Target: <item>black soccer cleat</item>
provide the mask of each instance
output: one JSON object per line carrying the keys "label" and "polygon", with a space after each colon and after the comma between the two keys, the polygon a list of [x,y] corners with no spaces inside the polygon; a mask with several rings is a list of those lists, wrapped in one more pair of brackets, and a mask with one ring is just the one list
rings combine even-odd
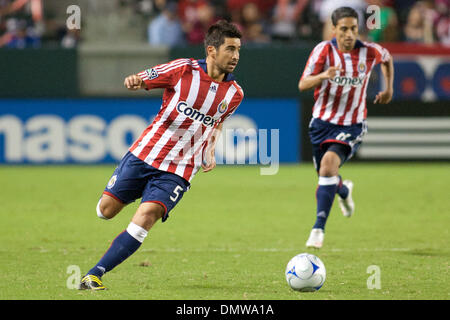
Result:
{"label": "black soccer cleat", "polygon": [[79,285],[79,290],[105,290],[106,288],[103,284],[101,280],[101,279],[94,275],[89,275],[84,276],[81,281]]}

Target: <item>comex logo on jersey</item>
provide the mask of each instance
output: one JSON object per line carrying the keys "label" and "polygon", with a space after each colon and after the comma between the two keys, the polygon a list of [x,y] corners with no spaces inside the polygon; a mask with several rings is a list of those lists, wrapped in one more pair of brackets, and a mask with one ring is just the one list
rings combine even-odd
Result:
{"label": "comex logo on jersey", "polygon": [[337,76],[333,77],[335,78],[330,79],[331,82],[341,86],[345,86],[348,85],[356,87],[364,85],[363,84],[363,82],[365,78],[365,74],[363,74],[358,77]]}
{"label": "comex logo on jersey", "polygon": [[179,102],[176,108],[178,112],[183,114],[189,118],[194,120],[199,121],[206,126],[214,127],[218,120],[208,115],[206,115],[198,110],[191,107],[186,103],[186,102],[183,101]]}

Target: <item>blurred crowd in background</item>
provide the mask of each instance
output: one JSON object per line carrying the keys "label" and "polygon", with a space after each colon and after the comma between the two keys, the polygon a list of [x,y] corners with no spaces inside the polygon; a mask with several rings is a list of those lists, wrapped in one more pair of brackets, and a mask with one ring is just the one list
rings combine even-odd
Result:
{"label": "blurred crowd in background", "polygon": [[[0,47],[13,48],[36,48],[50,46],[60,46],[66,48],[72,48],[83,42],[100,43],[148,43],[155,46],[163,45],[168,47],[202,44],[204,35],[210,25],[220,19],[226,19],[237,24],[243,34],[242,40],[245,45],[262,46],[278,43],[300,43],[304,41],[319,41],[332,38],[330,13],[337,7],[350,6],[360,14],[360,35],[363,40],[379,42],[409,42],[450,46],[450,0],[271,0],[76,0],[0,0]],[[78,4],[81,10],[81,29],[68,29],[66,23],[69,16],[67,9],[71,4]],[[367,8],[372,5],[380,7],[380,28],[368,29],[365,20],[374,12],[368,12]]]}

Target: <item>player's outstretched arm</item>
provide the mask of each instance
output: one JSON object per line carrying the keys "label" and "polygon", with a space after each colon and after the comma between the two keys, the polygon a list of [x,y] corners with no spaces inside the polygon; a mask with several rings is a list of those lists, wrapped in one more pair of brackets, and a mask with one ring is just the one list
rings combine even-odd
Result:
{"label": "player's outstretched arm", "polygon": [[143,89],[147,88],[145,83],[138,75],[134,74],[125,78],[124,82],[124,86],[129,90],[136,91],[134,90]]}
{"label": "player's outstretched arm", "polygon": [[314,88],[322,83],[322,81],[333,78],[338,72],[344,72],[344,70],[342,70],[340,65],[336,66],[333,66],[328,69],[325,71],[316,75],[311,75],[300,79],[298,86],[299,90],[302,91],[308,90]]}
{"label": "player's outstretched arm", "polygon": [[389,103],[392,99],[394,90],[393,89],[394,72],[393,59],[391,55],[391,58],[386,62],[382,62],[381,65],[381,70],[384,78],[385,84],[385,90],[378,93],[374,101],[374,104],[381,103],[381,104],[385,104]]}

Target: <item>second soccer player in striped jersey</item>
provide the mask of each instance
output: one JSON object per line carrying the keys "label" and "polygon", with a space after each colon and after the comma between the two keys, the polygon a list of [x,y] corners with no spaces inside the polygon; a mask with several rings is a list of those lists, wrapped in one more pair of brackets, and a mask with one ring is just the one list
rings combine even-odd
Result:
{"label": "second soccer player in striped jersey", "polygon": [[366,121],[367,112],[366,105],[366,91],[371,72],[376,64],[380,63],[385,82],[385,89],[377,94],[374,103],[380,103],[385,104],[391,101],[393,94],[393,61],[389,52],[378,44],[365,42],[358,40],[358,13],[350,7],[342,7],[335,10],[332,14],[333,29],[335,36],[331,41],[323,41],[316,46],[310,55],[299,83],[299,91],[314,89],[314,103],[309,129],[309,133],[313,149],[313,160],[319,177],[316,198],[317,205],[316,220],[306,244],[307,247],[319,248],[323,246],[325,225],[337,192],[339,204],[344,215],[349,217],[354,213],[355,207],[352,196],[353,182],[349,180],[342,181],[339,171],[344,162],[351,158],[359,147],[367,130]]}
{"label": "second soccer player in striped jersey", "polygon": [[161,108],[153,121],[133,144],[116,169],[108,183],[97,206],[97,215],[103,219],[111,219],[128,204],[140,198],[141,203],[126,230],[119,234],[101,259],[81,280],[80,289],[100,290],[105,289],[101,277],[126,259],[138,249],[153,225],[160,219],[165,222],[171,211],[189,188],[191,180],[201,167],[205,173],[211,170],[216,166],[214,155],[217,138],[221,131],[223,122],[236,110],[243,98],[243,91],[234,79],[232,74],[239,60],[241,34],[234,25],[225,21],[219,21],[210,27],[205,38],[206,60],[180,59],[145,70],[127,77],[124,82],[125,87],[130,90],[165,88]]}

